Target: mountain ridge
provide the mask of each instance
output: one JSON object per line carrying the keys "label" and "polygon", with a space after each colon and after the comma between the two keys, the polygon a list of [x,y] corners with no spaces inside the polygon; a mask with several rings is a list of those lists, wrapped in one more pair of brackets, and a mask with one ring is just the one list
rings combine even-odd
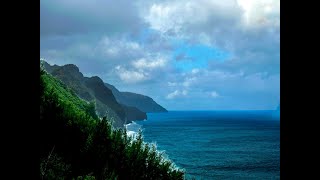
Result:
{"label": "mountain ridge", "polygon": [[84,179],[88,180],[99,179],[161,179],[175,179],[180,180],[185,179],[185,170],[176,167],[174,163],[161,153],[158,152],[155,145],[145,142],[141,132],[137,134],[137,139],[127,135],[125,128],[112,128],[112,120],[105,117],[99,118],[96,113],[95,104],[82,99],[70,88],[63,82],[46,71],[40,65],[40,111],[39,132],[40,144],[37,148],[39,155],[39,174],[40,179]]}
{"label": "mountain ridge", "polygon": [[114,126],[119,127],[124,127],[122,126],[136,120],[142,120],[147,119],[146,113],[143,112],[135,108],[124,105],[117,102],[111,90],[107,88],[104,84],[103,80],[97,76],[86,77],[82,74],[77,66],[73,64],[68,64],[61,66],[55,65],[51,65],[44,61],[42,63],[47,72],[55,77],[60,80],[76,93],[76,95],[85,100],[89,102],[91,101],[95,101],[97,114],[101,117],[105,116],[110,119],[114,119]]}
{"label": "mountain ridge", "polygon": [[142,111],[147,113],[154,112],[168,112],[167,110],[160,105],[155,102],[151,97],[144,95],[136,93],[130,92],[123,92],[119,91],[116,87],[110,84],[106,83],[105,82],[105,86],[109,88],[111,90],[115,97],[118,102],[126,105],[135,107]]}
{"label": "mountain ridge", "polygon": [[60,66],[55,64],[51,65],[42,59],[43,68],[49,73],[60,80],[76,93],[76,95],[85,100],[89,102],[91,101],[95,101],[97,114],[101,117],[106,116],[109,118],[114,119],[115,126],[119,127],[129,123],[133,121],[147,119],[146,113],[153,112],[167,112],[167,110],[160,105],[155,102],[151,97],[131,92],[121,92],[114,86],[110,84],[106,83],[98,76],[86,77],[82,74],[77,66],[73,64],[67,64]]}

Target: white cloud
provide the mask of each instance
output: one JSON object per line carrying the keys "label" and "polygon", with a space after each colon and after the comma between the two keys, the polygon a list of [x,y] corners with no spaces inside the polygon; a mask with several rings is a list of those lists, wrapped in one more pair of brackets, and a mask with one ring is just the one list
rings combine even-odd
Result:
{"label": "white cloud", "polygon": [[231,19],[238,18],[238,13],[234,11],[239,11],[239,9],[233,7],[237,6],[236,1],[221,1],[217,0],[213,1],[206,0],[190,1],[192,0],[183,1],[179,1],[175,0],[175,1],[156,3],[151,6],[150,7],[148,14],[144,17],[145,21],[149,23],[152,28],[159,31],[163,33],[169,32],[169,31],[177,33],[186,28],[187,25],[201,26],[201,24],[205,24],[210,18],[214,17]]}
{"label": "white cloud", "polygon": [[212,98],[216,98],[220,96],[216,91],[212,91],[210,94],[210,95]]}
{"label": "white cloud", "polygon": [[203,77],[201,73],[206,71],[198,69],[194,68],[196,69],[193,69],[189,72],[187,72],[180,75],[183,75],[178,78],[184,77],[179,81],[173,82],[168,82],[168,86],[171,87],[177,86],[183,88],[192,88],[191,86],[197,83],[199,79]]}
{"label": "white cloud", "polygon": [[139,50],[140,49],[140,45],[138,43],[134,42],[128,42],[124,45],[129,49],[135,50]]}
{"label": "white cloud", "polygon": [[106,51],[107,55],[113,56],[117,56],[119,52],[119,49],[115,47],[109,47],[111,48],[107,48]]}
{"label": "white cloud", "polygon": [[227,0],[223,1],[217,0],[199,0],[195,1],[191,0],[181,1],[175,0],[173,1],[159,2],[151,5],[147,15],[145,15],[144,20],[149,23],[152,28],[161,32],[165,33],[169,31],[178,32],[182,31],[190,25],[195,28],[202,28],[202,25],[212,22],[214,23],[212,28],[216,28],[220,20],[228,21],[227,23],[231,22],[234,26],[250,28],[255,28],[258,26],[279,26],[280,6],[280,0]]}
{"label": "white cloud", "polygon": [[199,72],[200,70],[196,68],[194,69],[192,69],[191,73],[194,74],[200,73]]}
{"label": "white cloud", "polygon": [[244,72],[242,71],[237,72],[233,72],[218,70],[206,70],[205,69],[204,74],[207,77],[211,77],[215,79],[225,80],[229,80],[231,79],[240,77],[244,76]]}
{"label": "white cloud", "polygon": [[196,83],[197,78],[195,77],[188,77],[186,78],[185,78],[184,82],[181,84],[186,87],[187,87],[191,86],[195,81]]}
{"label": "white cloud", "polygon": [[104,54],[106,58],[110,57],[113,58],[117,57],[121,57],[125,54],[132,56],[138,56],[144,54],[143,50],[137,42],[134,42],[126,39],[122,37],[121,39],[121,37],[117,39],[112,39],[106,36],[104,37],[103,37],[97,45],[96,49],[95,49],[97,54],[98,53],[102,52],[102,54]]}
{"label": "white cloud", "polygon": [[143,81],[148,79],[148,73],[146,73],[142,71],[128,70],[120,66],[116,66],[115,69],[117,74],[121,80],[127,83],[135,83]]}
{"label": "white cloud", "polygon": [[[41,15],[41,30],[60,30],[66,30],[72,34],[62,33],[66,36],[41,36],[41,55],[53,64],[62,65],[68,63],[76,64],[84,74],[97,75],[109,83],[125,91],[138,92],[152,97],[167,108],[186,107],[187,101],[193,102],[188,107],[192,108],[197,106],[208,107],[214,103],[210,97],[225,97],[233,100],[220,102],[215,107],[225,107],[229,108],[245,106],[251,108],[265,107],[269,106],[271,101],[278,101],[279,97],[279,24],[280,20],[279,13],[279,0],[227,0],[223,1],[215,0],[154,0],[150,1],[138,0],[141,6],[131,6],[133,1],[120,1],[124,4],[129,3],[126,13],[121,13],[119,3],[106,2],[110,11],[105,11],[105,3],[95,3],[99,7],[99,11],[92,7],[90,12],[84,14],[80,11],[90,10],[84,6],[80,8],[70,4],[67,9],[79,12],[75,13],[70,11],[62,12],[60,7],[59,13],[49,3],[46,10],[50,10],[52,17],[48,19]],[[210,61],[207,68],[192,69],[188,72],[177,71],[170,61],[176,48],[174,44],[175,40],[209,46],[226,51],[231,54],[231,58],[224,61]],[[66,22],[57,27],[53,27],[55,21],[67,17],[72,17],[77,22],[73,23]],[[97,24],[94,16],[87,19],[87,14],[100,17],[96,20],[105,25],[94,28],[86,29],[88,23]],[[43,23],[49,24],[51,28],[43,29]],[[165,99],[173,99],[180,97],[179,101],[170,101]],[[139,26],[143,31],[136,30],[133,25]],[[166,86],[170,91],[164,91],[162,86]],[[134,14],[132,24],[129,15]],[[140,19],[136,19],[137,13],[141,14]],[[80,34],[74,34],[80,30]],[[181,98],[188,95],[189,98]],[[86,23],[81,23],[86,19]]]}
{"label": "white cloud", "polygon": [[263,27],[268,26],[280,26],[280,0],[238,0],[238,3],[240,6],[244,11],[242,18],[242,22],[244,26],[251,28]]}
{"label": "white cloud", "polygon": [[280,0],[227,0],[223,1],[217,0],[196,0],[198,1],[188,0],[183,1],[175,0],[171,1],[156,1],[149,6],[149,10],[143,15],[144,20],[151,26],[149,27],[160,33],[165,38],[181,39],[195,43],[203,44],[215,47],[230,53],[230,60],[221,63],[223,67],[219,65],[219,67],[239,70],[241,67],[248,73],[256,73],[262,70],[266,69],[272,74],[278,74],[280,70],[279,68],[280,26]]}
{"label": "white cloud", "polygon": [[189,93],[188,92],[187,90],[181,90],[183,91],[177,90],[173,91],[175,92],[170,93],[165,97],[168,99],[173,99],[177,97],[180,97],[185,96]]}
{"label": "white cloud", "polygon": [[186,90],[182,90],[184,91],[181,91],[182,96],[183,95],[187,95],[188,92]]}
{"label": "white cloud", "polygon": [[173,86],[177,86],[177,83],[173,82],[168,82],[168,86],[172,87]]}
{"label": "white cloud", "polygon": [[140,69],[152,69],[164,67],[166,64],[167,60],[163,58],[159,58],[152,60],[148,60],[144,58],[142,58],[132,62],[132,64],[135,68]]}
{"label": "white cloud", "polygon": [[168,94],[166,98],[168,99],[172,99],[180,94],[181,93],[177,90],[176,90],[173,92]]}

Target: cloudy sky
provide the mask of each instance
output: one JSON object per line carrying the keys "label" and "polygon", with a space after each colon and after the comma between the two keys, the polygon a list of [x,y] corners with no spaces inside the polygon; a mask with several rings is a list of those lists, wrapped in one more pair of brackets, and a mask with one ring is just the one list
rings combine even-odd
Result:
{"label": "cloudy sky", "polygon": [[77,65],[85,76],[97,75],[106,82],[114,85],[121,91],[129,91],[147,95],[169,110],[215,110],[275,109],[279,104],[280,96],[280,0],[134,0],[40,0],[40,57],[45,59],[48,63],[61,65],[73,63]]}

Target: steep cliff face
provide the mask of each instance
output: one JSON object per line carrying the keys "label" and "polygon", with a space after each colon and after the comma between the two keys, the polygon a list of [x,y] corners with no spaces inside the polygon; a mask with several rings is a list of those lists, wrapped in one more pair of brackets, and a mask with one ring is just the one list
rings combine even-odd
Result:
{"label": "steep cliff face", "polygon": [[96,76],[90,77],[84,77],[82,73],[80,72],[78,67],[72,64],[68,64],[63,66],[58,66],[56,65],[52,66],[45,62],[43,62],[44,67],[47,71],[49,73],[60,80],[68,87],[74,91],[79,97],[87,101],[95,101],[97,114],[101,117],[106,116],[109,118],[114,120],[114,124],[116,127],[120,127],[129,122],[136,120],[141,120],[146,119],[146,113],[142,112],[136,108],[127,106],[122,104],[118,103],[111,90],[106,87],[103,82],[100,78]]}
{"label": "steep cliff face", "polygon": [[141,111],[135,107],[128,106],[124,105],[122,105],[122,106],[125,111],[127,115],[127,119],[126,124],[129,123],[130,123],[135,120],[142,120],[147,119],[147,117],[146,113]]}
{"label": "steep cliff face", "polygon": [[[96,76],[88,78],[86,77],[85,76],[84,80],[86,87],[91,90],[91,92],[95,98],[95,99],[100,101],[101,103],[106,105],[112,109],[120,118],[120,119],[124,120],[126,117],[125,112],[121,105],[117,102],[111,91],[107,88],[105,87],[103,81],[98,77]],[[99,112],[102,113],[103,115],[103,112]]]}
{"label": "steep cliff face", "polygon": [[80,72],[78,67],[72,64],[68,64],[63,66],[56,66],[58,65],[51,66],[47,63],[45,63],[44,67],[47,71],[49,73],[60,80],[70,88],[74,91],[75,91],[78,96],[83,99],[87,101],[91,101],[94,100],[94,97],[90,91],[90,90],[85,84],[85,79],[82,73]]}
{"label": "steep cliff face", "polygon": [[129,106],[131,106],[135,107],[144,112],[148,112],[146,113],[153,112],[167,112],[167,110],[160,105],[155,102],[152,98],[143,95],[130,92],[121,92],[112,85],[107,83],[105,83],[105,86],[109,88],[112,92],[119,103]]}
{"label": "steep cliff face", "polygon": [[39,143],[36,148],[39,154],[39,179],[141,179],[141,177],[149,177],[143,179],[159,179],[159,177],[165,177],[165,179],[180,180],[184,179],[184,170],[177,169],[171,160],[159,153],[155,147],[144,141],[140,135],[136,138],[128,139],[123,129],[113,129],[109,122],[112,119],[104,118],[100,119],[95,112],[95,107],[93,103],[89,103],[79,97],[61,81],[40,68],[39,88],[40,92],[39,102],[40,108],[40,118],[37,123],[40,137]]}

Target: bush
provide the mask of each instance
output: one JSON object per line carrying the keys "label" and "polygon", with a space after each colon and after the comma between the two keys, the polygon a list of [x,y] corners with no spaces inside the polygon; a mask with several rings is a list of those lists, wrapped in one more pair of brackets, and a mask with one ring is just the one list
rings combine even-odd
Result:
{"label": "bush", "polygon": [[40,152],[41,157],[40,170],[40,176],[44,179],[83,179],[87,180],[96,179],[184,179],[184,172],[176,168],[172,162],[157,151],[155,146],[150,144],[144,143],[141,131],[136,138],[128,137],[125,129],[114,129],[111,122],[106,118],[99,119],[96,114],[94,101],[89,103],[79,98],[59,81],[40,68],[40,118],[41,136],[42,140]]}

